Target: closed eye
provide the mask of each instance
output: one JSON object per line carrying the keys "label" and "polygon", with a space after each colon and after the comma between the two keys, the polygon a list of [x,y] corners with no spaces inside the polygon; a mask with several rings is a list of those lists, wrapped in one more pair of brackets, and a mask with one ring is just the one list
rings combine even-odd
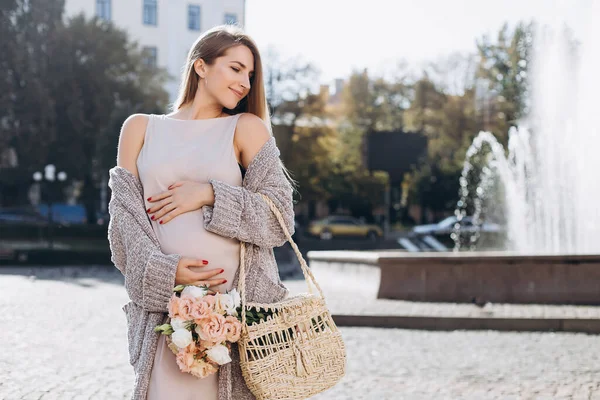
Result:
{"label": "closed eye", "polygon": [[235,67],[231,67],[234,71],[239,72],[240,72],[240,69]]}

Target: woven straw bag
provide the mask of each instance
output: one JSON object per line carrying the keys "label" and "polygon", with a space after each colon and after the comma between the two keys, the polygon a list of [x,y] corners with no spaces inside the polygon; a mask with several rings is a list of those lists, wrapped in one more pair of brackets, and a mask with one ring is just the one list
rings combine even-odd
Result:
{"label": "woven straw bag", "polygon": [[[260,194],[277,218],[300,263],[309,291],[273,304],[265,304],[246,302],[245,279],[245,244],[241,243],[240,270],[238,289],[241,295],[242,313],[242,335],[238,342],[240,354],[240,363],[243,376],[250,390],[258,400],[296,400],[305,399],[330,388],[336,384],[345,374],[346,353],[341,334],[336,326],[326,305],[322,291],[308,267],[299,250],[288,231],[279,210],[267,196]],[[246,311],[253,308],[266,310],[266,319],[248,326],[246,322]],[[317,288],[319,294],[314,294],[310,282]]]}

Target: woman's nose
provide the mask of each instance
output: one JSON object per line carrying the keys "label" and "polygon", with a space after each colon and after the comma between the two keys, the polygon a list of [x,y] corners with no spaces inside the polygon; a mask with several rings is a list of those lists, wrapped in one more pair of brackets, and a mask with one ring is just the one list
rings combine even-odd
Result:
{"label": "woman's nose", "polygon": [[243,87],[247,90],[251,89],[250,88],[250,82],[249,77],[245,77],[242,81],[241,83],[242,87]]}

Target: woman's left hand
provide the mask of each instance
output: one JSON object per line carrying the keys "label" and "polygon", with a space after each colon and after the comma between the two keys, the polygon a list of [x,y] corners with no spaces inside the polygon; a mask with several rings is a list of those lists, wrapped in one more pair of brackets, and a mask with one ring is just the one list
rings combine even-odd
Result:
{"label": "woman's left hand", "polygon": [[208,190],[212,189],[212,185],[206,183],[202,183],[190,181],[180,181],[169,186],[168,190],[148,198],[148,202],[155,203],[147,211],[152,220],[157,221],[161,224],[165,224],[177,216],[183,213],[197,210],[206,204],[207,194]]}

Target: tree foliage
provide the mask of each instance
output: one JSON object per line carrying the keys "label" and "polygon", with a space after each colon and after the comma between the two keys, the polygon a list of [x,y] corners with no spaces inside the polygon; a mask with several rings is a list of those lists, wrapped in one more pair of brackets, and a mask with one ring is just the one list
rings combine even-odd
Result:
{"label": "tree foliage", "polygon": [[482,120],[482,128],[491,132],[506,142],[509,127],[517,125],[518,121],[528,112],[527,97],[528,93],[527,74],[531,59],[531,49],[534,38],[534,28],[532,23],[519,23],[512,31],[506,23],[500,30],[495,41],[486,36],[477,42],[477,47],[479,63],[476,75],[479,92],[479,107]]}
{"label": "tree foliage", "polygon": [[[423,133],[428,138],[428,152],[422,163],[406,177],[411,194],[409,201],[435,213],[452,211],[457,200],[458,180],[466,149],[479,130],[491,130],[502,142],[506,140],[508,129],[527,113],[527,76],[533,39],[533,25],[521,23],[512,29],[505,25],[494,40],[484,37],[477,41],[474,54],[455,54],[427,66],[416,77],[399,64],[395,76],[374,76],[366,70],[353,72],[346,82],[338,103],[330,104],[328,94],[315,86],[319,79],[319,69],[300,57],[285,59],[272,48],[264,54],[265,82],[274,130],[284,163],[298,182],[301,202],[327,201],[332,212],[341,207],[356,215],[370,217],[374,209],[383,205],[389,182],[385,173],[368,171],[366,161],[367,134],[379,131],[411,131]],[[74,179],[84,182],[84,201],[93,212],[101,178],[114,163],[120,125],[127,116],[135,112],[164,112],[169,97],[162,87],[166,79],[165,71],[148,66],[136,44],[131,42],[126,34],[109,23],[77,16],[67,21],[63,19],[63,0],[5,0],[0,11],[0,65],[4,72],[0,80],[0,149],[13,148],[18,156],[23,189],[28,186],[32,172],[51,162]]]}
{"label": "tree foliage", "polygon": [[108,22],[77,16],[67,21],[63,20],[63,1],[16,0],[10,2],[10,7],[2,7],[2,34],[0,47],[7,50],[2,60],[5,77],[0,83],[0,103],[5,106],[3,121],[0,125],[2,141],[15,149],[19,161],[23,194],[29,184],[32,171],[41,169],[46,164],[51,163],[68,174],[69,178],[83,182],[83,202],[87,205],[89,217],[95,212],[98,188],[107,169],[114,165],[120,124],[129,114],[140,111],[155,112],[166,109],[168,95],[162,87],[166,77],[165,72],[146,65],[143,61],[143,56],[135,44],[131,43],[126,33]]}

